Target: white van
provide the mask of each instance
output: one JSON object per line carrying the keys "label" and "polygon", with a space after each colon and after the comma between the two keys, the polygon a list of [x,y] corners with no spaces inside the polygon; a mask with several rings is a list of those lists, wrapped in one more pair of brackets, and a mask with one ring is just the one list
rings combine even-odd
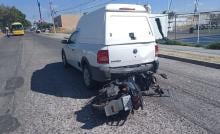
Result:
{"label": "white van", "polygon": [[65,42],[66,44],[62,51],[62,59],[64,66],[70,65],[74,67],[83,72],[83,79],[85,84],[88,88],[92,88],[97,81],[102,82],[113,79],[113,78],[124,74],[136,72],[144,72],[150,70],[156,71],[158,67],[158,47],[155,42],[155,38],[153,30],[151,24],[149,20],[148,14],[143,6],[139,5],[123,4],[109,4],[104,7],[81,17],[77,27],[77,30],[71,34],[70,38]]}

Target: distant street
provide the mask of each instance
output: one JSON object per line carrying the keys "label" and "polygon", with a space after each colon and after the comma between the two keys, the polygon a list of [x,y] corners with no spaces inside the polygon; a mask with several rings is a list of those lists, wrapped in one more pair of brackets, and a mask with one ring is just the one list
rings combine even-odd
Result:
{"label": "distant street", "polygon": [[65,69],[61,62],[61,50],[63,46],[60,40],[52,39],[41,36],[34,33],[28,33],[24,36],[19,36],[8,38],[4,37],[0,39],[0,134],[4,133],[25,134],[63,133],[67,134],[80,133],[95,133],[99,134],[110,133],[128,133],[132,134],[137,133],[159,133],[173,134],[180,133],[214,133],[218,134],[220,131],[220,70],[196,65],[162,58],[160,60],[160,67],[159,72],[167,73],[169,80],[159,80],[162,88],[169,89],[169,97],[144,97],[145,106],[143,111],[139,110],[134,113],[129,115],[124,125],[120,126],[115,126],[115,124],[106,124],[106,118],[93,113],[91,109],[87,104],[97,92],[86,89],[82,83],[82,77],[81,73],[73,68]]}

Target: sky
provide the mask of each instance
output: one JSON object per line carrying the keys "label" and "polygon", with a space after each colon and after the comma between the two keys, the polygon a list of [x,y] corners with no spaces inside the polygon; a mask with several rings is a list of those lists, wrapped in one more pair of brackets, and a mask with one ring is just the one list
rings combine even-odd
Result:
{"label": "sky", "polygon": [[[168,8],[168,4],[170,0],[51,0],[53,5],[53,7],[57,12],[58,10],[57,15],[60,14],[64,14],[89,12],[90,11],[100,7],[104,4],[109,2],[114,3],[126,3],[141,4],[145,4],[147,3],[151,5],[153,14],[154,13],[160,13]],[[3,4],[9,6],[14,6],[19,9],[25,14],[26,14],[28,20],[32,21],[39,20],[39,14],[37,4],[37,0],[0,0],[0,4]],[[194,1],[196,0],[173,0],[172,4],[170,8],[171,11],[180,12],[193,12],[194,10]],[[199,0],[199,11],[211,11],[216,10],[220,11],[220,0]],[[39,0],[40,4],[41,2],[41,7],[43,20],[50,21],[52,20],[50,15],[49,0]]]}

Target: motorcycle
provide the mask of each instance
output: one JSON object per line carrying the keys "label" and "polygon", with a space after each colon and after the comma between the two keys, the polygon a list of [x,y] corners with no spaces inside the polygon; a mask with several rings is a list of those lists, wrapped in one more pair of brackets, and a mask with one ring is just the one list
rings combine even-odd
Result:
{"label": "motorcycle", "polygon": [[[103,86],[103,87],[99,92],[98,96],[97,96],[92,100],[91,104],[94,112],[100,112],[105,113],[105,116],[108,117],[116,115],[120,113],[121,112],[130,112],[134,113],[134,110],[138,110],[140,107],[143,111],[143,94],[144,92],[149,90],[150,86],[154,91],[154,92],[160,96],[162,96],[164,93],[162,88],[160,88],[159,84],[158,84],[156,76],[153,72],[150,71],[146,73],[140,73],[128,75],[121,78],[119,78]],[[167,76],[164,74],[159,74],[160,77],[167,79]]]}

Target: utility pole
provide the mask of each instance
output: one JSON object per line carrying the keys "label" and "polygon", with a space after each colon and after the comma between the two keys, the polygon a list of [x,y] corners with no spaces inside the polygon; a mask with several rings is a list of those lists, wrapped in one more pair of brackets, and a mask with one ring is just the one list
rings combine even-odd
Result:
{"label": "utility pole", "polygon": [[177,32],[177,21],[176,23],[177,19],[177,15],[175,13],[175,41],[177,38],[176,34]]}
{"label": "utility pole", "polygon": [[53,24],[53,29],[55,34],[56,32],[55,24],[54,17],[55,12],[52,6],[52,2],[53,1],[49,0],[49,4],[50,8],[51,16]]}
{"label": "utility pole", "polygon": [[195,0],[195,6],[194,13],[198,15],[198,19],[197,28],[197,44],[201,43],[200,42],[200,11],[199,13],[198,8],[199,0]]}
{"label": "utility pole", "polygon": [[40,19],[40,23],[42,21],[42,17],[40,4],[39,0],[37,0],[37,3],[39,11]]}

